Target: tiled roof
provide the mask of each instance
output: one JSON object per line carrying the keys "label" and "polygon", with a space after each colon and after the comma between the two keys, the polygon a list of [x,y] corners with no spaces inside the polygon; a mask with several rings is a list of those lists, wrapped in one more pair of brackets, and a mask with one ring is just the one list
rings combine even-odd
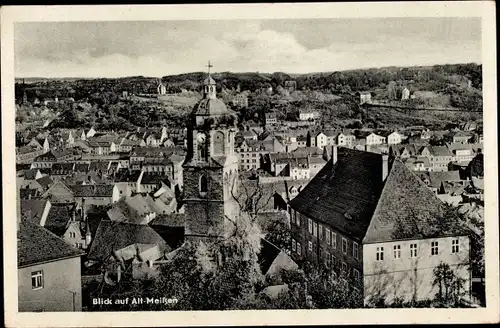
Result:
{"label": "tiled roof", "polygon": [[89,167],[89,171],[97,171],[101,170],[102,173],[107,172],[107,170],[109,165],[109,161],[94,161],[90,163]]}
{"label": "tiled roof", "polygon": [[74,169],[75,172],[84,172],[84,173],[88,172],[90,165],[90,163],[76,163]]}
{"label": "tiled roof", "polygon": [[444,205],[428,187],[401,162],[396,160],[391,169],[363,241],[363,243],[374,243],[405,239],[417,239],[457,235],[463,232],[452,223],[447,225],[442,219],[446,210]]}
{"label": "tiled roof", "polygon": [[317,147],[298,147],[291,153],[295,154],[299,155],[297,156],[303,155],[305,156],[310,155],[312,156],[317,155],[322,156],[323,152],[323,150]]}
{"label": "tiled roof", "polygon": [[141,182],[141,184],[161,184],[161,182],[169,183],[168,180],[168,176],[167,176],[163,174],[157,174],[145,172],[142,177]]}
{"label": "tiled roof", "polygon": [[51,174],[63,173],[72,172],[74,171],[74,163],[54,163],[52,166]]}
{"label": "tiled roof", "polygon": [[41,194],[39,190],[37,189],[22,188],[21,190],[20,188],[20,199],[34,199],[41,196]]}
{"label": "tiled roof", "polygon": [[453,155],[449,148],[445,146],[430,146],[429,149],[432,155],[435,156],[451,156]]}
{"label": "tiled roof", "polygon": [[184,227],[185,225],[186,218],[184,214],[181,214],[174,213],[170,214],[165,214],[159,215],[150,222],[149,225],[154,226],[159,225],[157,226],[178,227]]}
{"label": "tiled roof", "polygon": [[309,163],[312,164],[326,164],[326,162],[322,157],[316,156],[311,156],[309,160]]}
{"label": "tiled roof", "polygon": [[[383,187],[382,174],[382,155],[338,147],[338,161],[334,166],[330,160],[317,174],[302,191],[290,202],[290,206],[297,211],[323,224],[327,224],[356,239],[361,240],[365,233]],[[346,212],[351,219],[346,218]]]}
{"label": "tiled roof", "polygon": [[93,241],[89,251],[88,258],[102,261],[113,254],[113,252],[135,244],[151,244],[158,245],[162,253],[170,251],[170,248],[163,239],[154,229],[147,225],[142,225],[106,220],[102,220],[98,227]]}
{"label": "tiled roof", "polygon": [[36,175],[39,170],[37,169],[32,169],[24,171],[24,179],[29,180],[35,180]]}
{"label": "tiled roof", "polygon": [[112,197],[114,185],[112,184],[109,185],[105,184],[104,185],[100,184],[94,185],[73,185],[69,186],[73,192],[74,197]]}
{"label": "tiled roof", "polygon": [[167,157],[174,153],[176,149],[173,147],[137,147],[132,149],[131,153],[132,155],[137,154],[134,156],[139,156],[148,157],[146,156],[156,157],[160,156],[163,157]]}
{"label": "tiled roof", "polygon": [[39,149],[31,146],[24,146],[19,148],[18,148],[16,152],[18,154],[25,154],[37,151],[39,151]]}
{"label": "tiled roof", "polygon": [[46,220],[44,226],[47,229],[56,235],[62,237],[67,229],[68,223],[72,218],[74,205],[58,204],[52,204]]}
{"label": "tiled roof", "polygon": [[454,137],[465,137],[470,138],[474,135],[471,132],[467,131],[457,131],[459,132],[455,133]]}
{"label": "tiled roof", "polygon": [[34,223],[27,220],[22,220],[18,234],[19,239],[17,247],[18,253],[18,267],[25,267],[45,262],[50,262],[73,257],[82,256],[84,253],[69,245],[64,241],[44,228]]}
{"label": "tiled roof", "polygon": [[127,170],[119,170],[115,176],[114,179],[115,182],[137,182],[139,177],[141,173],[141,171],[136,171],[132,172],[132,173]]}
{"label": "tiled roof", "polygon": [[39,222],[42,216],[44,210],[46,206],[47,200],[45,199],[21,199],[20,202],[21,209],[21,213],[20,214],[24,217],[28,217],[34,222]]}
{"label": "tiled roof", "polygon": [[58,159],[59,159],[66,156],[74,154],[74,151],[71,149],[65,149],[61,151],[59,151],[55,150],[51,151],[57,160]]}
{"label": "tiled roof", "polygon": [[429,172],[429,177],[431,186],[436,188],[440,186],[442,182],[449,181],[461,181],[458,169],[457,171],[432,172]]}
{"label": "tiled roof", "polygon": [[50,151],[46,153],[38,156],[34,159],[35,163],[37,161],[55,161],[57,160],[52,151]]}

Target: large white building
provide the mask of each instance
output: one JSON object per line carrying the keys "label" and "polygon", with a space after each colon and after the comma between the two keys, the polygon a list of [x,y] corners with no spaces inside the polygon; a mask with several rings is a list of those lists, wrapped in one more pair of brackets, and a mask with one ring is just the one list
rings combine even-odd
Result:
{"label": "large white building", "polygon": [[442,263],[449,265],[456,277],[463,279],[463,284],[456,290],[465,298],[470,298],[469,237],[459,225],[458,220],[453,218],[444,225],[448,213],[444,205],[426,185],[400,161],[391,159],[386,155],[333,147],[332,158],[289,204],[292,224],[292,257],[296,260],[307,259],[315,263],[325,263],[334,277],[343,276],[351,281],[352,292],[358,292],[360,304],[371,305],[380,300],[390,303],[396,299],[407,301],[433,299],[439,289],[434,283],[434,270]]}

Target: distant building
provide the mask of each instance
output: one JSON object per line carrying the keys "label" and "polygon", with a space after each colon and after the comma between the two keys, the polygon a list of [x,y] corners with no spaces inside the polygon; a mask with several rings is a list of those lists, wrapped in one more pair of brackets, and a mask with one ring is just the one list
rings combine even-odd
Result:
{"label": "distant building", "polygon": [[158,95],[165,95],[166,93],[166,87],[161,81],[160,79],[159,84],[157,88],[157,91]]}
{"label": "distant building", "polygon": [[401,101],[402,100],[408,100],[410,97],[410,92],[408,88],[404,87],[402,91]]}
{"label": "distant building", "polygon": [[319,112],[314,110],[301,110],[303,109],[299,110],[299,120],[303,121],[312,120],[319,118],[320,116]]}
{"label": "distant building", "polygon": [[471,132],[467,131],[458,131],[453,137],[453,143],[460,143],[465,144],[469,143],[472,138],[473,138],[473,134]]}
{"label": "distant building", "polygon": [[399,133],[396,131],[393,132],[388,134],[387,137],[387,142],[389,145],[394,144],[399,144],[402,142],[403,136]]}
{"label": "distant building", "polygon": [[360,100],[360,104],[369,103],[371,103],[371,93],[369,92],[360,92],[359,94]]}
{"label": "distant building", "polygon": [[237,107],[244,108],[248,107],[248,98],[246,94],[244,93],[240,93],[234,97],[232,101],[233,105]]}
{"label": "distant building", "polygon": [[277,122],[277,118],[276,113],[272,112],[270,112],[265,114],[265,124],[266,126],[276,124]]}
{"label": "distant building", "polygon": [[343,131],[337,135],[337,143],[340,147],[341,146],[349,148],[353,148],[355,143],[356,137],[350,130],[345,130]]}

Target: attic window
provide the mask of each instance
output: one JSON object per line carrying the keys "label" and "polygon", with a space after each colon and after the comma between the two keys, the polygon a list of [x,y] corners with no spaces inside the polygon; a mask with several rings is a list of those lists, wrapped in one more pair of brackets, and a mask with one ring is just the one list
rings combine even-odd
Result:
{"label": "attic window", "polygon": [[353,219],[352,215],[348,212],[347,212],[345,213],[344,214],[345,218],[349,219],[347,220],[352,220]]}

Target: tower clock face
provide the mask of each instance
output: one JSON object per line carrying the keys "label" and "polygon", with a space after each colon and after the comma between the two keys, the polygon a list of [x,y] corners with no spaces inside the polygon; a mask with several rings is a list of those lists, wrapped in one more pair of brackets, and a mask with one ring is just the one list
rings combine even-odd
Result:
{"label": "tower clock face", "polygon": [[201,133],[198,133],[197,136],[197,141],[201,143],[205,142],[206,138],[205,134]]}

